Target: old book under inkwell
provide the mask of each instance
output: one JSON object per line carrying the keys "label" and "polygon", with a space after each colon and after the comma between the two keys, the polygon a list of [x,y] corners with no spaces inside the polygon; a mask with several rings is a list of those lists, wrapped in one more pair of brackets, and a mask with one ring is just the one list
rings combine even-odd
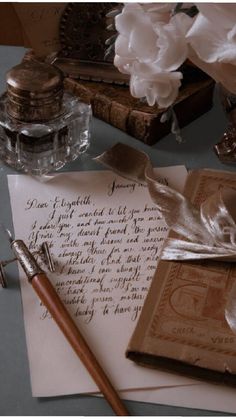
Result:
{"label": "old book under inkwell", "polygon": [[[157,105],[149,106],[144,102],[131,96],[128,84],[128,76],[119,72],[113,64],[114,54],[114,44],[117,35],[113,17],[122,10],[122,4],[116,3],[93,3],[89,4],[79,3],[70,3],[65,9],[62,15],[59,32],[60,36],[61,49],[54,59],[54,64],[60,67],[68,76],[65,81],[65,86],[68,91],[78,96],[85,102],[91,104],[93,115],[147,144],[153,144],[170,132],[171,128],[171,121],[160,122],[166,109],[162,109]],[[212,108],[214,83],[211,78],[197,68],[187,64],[184,69],[184,83],[174,104],[174,109],[181,128]]]}

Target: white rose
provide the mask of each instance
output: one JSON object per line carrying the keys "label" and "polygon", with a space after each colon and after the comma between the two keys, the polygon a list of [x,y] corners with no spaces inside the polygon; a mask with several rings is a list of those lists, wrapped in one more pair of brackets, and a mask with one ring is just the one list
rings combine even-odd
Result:
{"label": "white rose", "polygon": [[199,12],[192,26],[186,36],[188,41],[201,60],[210,63],[222,62],[229,63],[236,65],[236,4],[203,4],[199,3],[197,5]]}
{"label": "white rose", "polygon": [[152,106],[156,103],[162,108],[167,108],[174,102],[177,97],[181,83],[182,76],[182,72],[155,72],[155,66],[154,69],[153,75],[150,70],[150,66],[143,65],[139,65],[139,71],[131,75],[130,82],[130,89],[132,96],[139,98],[145,97],[149,105]]}
{"label": "white rose", "polygon": [[200,59],[193,49],[189,54],[189,58],[194,64],[212,77],[215,81],[221,83],[230,93],[236,94],[236,69],[235,65],[228,63],[218,62],[212,63],[208,63]]}
{"label": "white rose", "polygon": [[236,8],[236,4],[218,4],[196,3],[199,12],[192,26],[186,35],[186,38],[190,45],[189,52],[189,58],[193,63],[211,76],[215,80],[221,83],[231,92],[236,94]]}
{"label": "white rose", "polygon": [[165,71],[173,71],[180,67],[186,59],[188,54],[188,45],[186,41],[185,36],[191,25],[192,25],[193,19],[183,13],[178,13],[172,17],[168,23],[164,25],[157,25],[156,30],[158,37],[157,46],[158,44],[158,50],[157,57],[155,63],[159,68]]}
{"label": "white rose", "polygon": [[154,104],[155,100],[162,108],[172,104],[177,95],[180,84],[181,73],[174,71],[187,59],[188,47],[185,39],[185,35],[192,23],[192,19],[183,13],[171,17],[172,4],[148,4],[142,5],[134,3],[129,3],[123,8],[122,13],[116,17],[116,27],[119,34],[116,41],[115,48],[115,56],[114,63],[120,71],[131,75],[130,86],[132,95],[136,97],[146,97],[149,104]]}
{"label": "white rose", "polygon": [[149,18],[154,25],[157,21],[158,22],[168,23],[173,10],[174,10],[176,3],[144,3],[143,2],[142,7],[145,12],[149,14]]}
{"label": "white rose", "polygon": [[149,13],[144,11],[143,7],[141,5],[134,3],[129,3],[123,7],[122,13],[116,16],[115,23],[119,35],[115,45],[115,53],[120,56],[140,60],[143,62],[152,62],[156,59],[157,53],[157,35],[153,27]]}
{"label": "white rose", "polygon": [[172,17],[169,8],[168,21],[166,18],[166,6],[156,5],[151,6],[149,5],[141,6],[140,4],[132,3],[126,5],[123,9],[121,14],[116,17],[116,28],[119,34],[116,41],[115,48],[115,54],[122,58],[126,59],[129,64],[134,60],[144,63],[155,63],[161,70],[170,71],[177,69],[184,61],[187,57],[188,50],[185,35],[192,23],[192,19],[183,13],[180,13]]}

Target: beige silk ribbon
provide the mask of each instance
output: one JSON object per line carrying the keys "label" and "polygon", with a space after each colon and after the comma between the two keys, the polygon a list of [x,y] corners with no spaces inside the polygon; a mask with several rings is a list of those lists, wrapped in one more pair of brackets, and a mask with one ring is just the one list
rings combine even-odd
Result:
{"label": "beige silk ribbon", "polygon": [[[167,186],[162,184],[157,181],[149,158],[145,153],[123,144],[118,143],[110,149],[99,156],[95,159],[122,176],[137,182],[147,184],[152,199],[163,216],[167,224],[171,230],[177,233],[177,238],[168,237],[164,244],[160,258],[166,260],[192,260],[209,259],[232,262],[236,262],[236,225],[235,221],[236,217],[236,192],[232,189],[226,188],[217,192],[210,196],[204,201],[199,209],[194,206],[188,199],[178,192]],[[232,289],[228,295],[225,310],[225,317],[231,329],[236,333],[236,282],[234,282]]]}
{"label": "beige silk ribbon", "polygon": [[232,216],[235,212],[236,192],[232,189],[226,188],[215,193],[207,198],[198,209],[184,196],[170,187],[162,184],[157,181],[149,157],[143,152],[126,145],[119,143],[110,149],[97,157],[95,159],[125,178],[141,183],[147,184],[150,195],[153,201],[164,218],[169,228],[177,234],[177,238],[168,237],[164,244],[160,258],[166,260],[192,260],[209,259],[233,262],[236,261],[236,224]]}

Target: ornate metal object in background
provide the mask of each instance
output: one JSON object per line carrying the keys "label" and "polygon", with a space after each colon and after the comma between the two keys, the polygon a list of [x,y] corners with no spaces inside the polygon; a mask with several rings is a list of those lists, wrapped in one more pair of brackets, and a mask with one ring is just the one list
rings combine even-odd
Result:
{"label": "ornate metal object in background", "polygon": [[119,72],[113,65],[115,39],[117,35],[114,24],[114,16],[120,12],[123,6],[121,3],[68,3],[62,15],[60,24],[59,33],[61,46],[61,50],[53,62],[56,65],[68,76],[87,80],[102,81],[121,84],[127,84],[128,80],[128,76]]}
{"label": "ornate metal object in background", "polygon": [[224,163],[236,163],[236,128],[232,126],[233,127],[228,127],[219,143],[215,144],[214,149],[219,159]]}
{"label": "ornate metal object in background", "polygon": [[214,150],[219,158],[223,163],[236,163],[236,95],[233,94],[227,91],[223,86],[219,86],[220,93],[220,97],[223,109],[226,115],[229,122],[228,126],[222,137],[221,141],[214,146]]}
{"label": "ornate metal object in background", "polygon": [[[92,62],[108,62],[112,63],[114,57],[111,57],[104,59],[106,50],[106,41],[109,35],[107,31],[108,22],[106,17],[107,13],[113,9],[116,5],[115,3],[69,3],[64,12],[61,19],[59,31],[61,47],[62,48],[61,52],[63,56],[75,59]],[[115,29],[111,34],[115,36]]]}

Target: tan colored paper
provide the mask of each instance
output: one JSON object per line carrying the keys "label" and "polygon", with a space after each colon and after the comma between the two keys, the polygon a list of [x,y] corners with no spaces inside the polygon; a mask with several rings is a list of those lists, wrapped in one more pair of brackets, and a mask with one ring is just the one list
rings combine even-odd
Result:
{"label": "tan colored paper", "polygon": [[[203,261],[197,262],[174,262],[160,261],[155,276],[134,334],[129,345],[127,353],[128,357],[165,368],[173,369],[192,374],[196,373],[203,377],[218,378],[218,373],[214,375],[213,371],[222,373],[226,372],[236,373],[236,336],[228,326],[225,319],[225,307],[228,295],[236,278],[235,264]],[[206,198],[222,188],[226,187],[236,188],[236,175],[232,173],[207,170],[194,172],[189,176],[184,194],[190,199],[197,208]],[[195,370],[191,366],[203,367]],[[182,361],[176,364],[173,360]],[[209,375],[207,368],[212,370]]]}
{"label": "tan colored paper", "polygon": [[59,24],[61,16],[67,3],[13,3],[14,8],[20,22],[32,49],[34,50],[36,55],[40,56],[44,56],[60,49],[59,32]]}
{"label": "tan colored paper", "polygon": [[6,45],[21,46],[30,47],[30,43],[26,36],[25,32],[23,28],[20,20],[14,8],[13,3],[2,3],[1,1],[0,6],[0,45]]}

